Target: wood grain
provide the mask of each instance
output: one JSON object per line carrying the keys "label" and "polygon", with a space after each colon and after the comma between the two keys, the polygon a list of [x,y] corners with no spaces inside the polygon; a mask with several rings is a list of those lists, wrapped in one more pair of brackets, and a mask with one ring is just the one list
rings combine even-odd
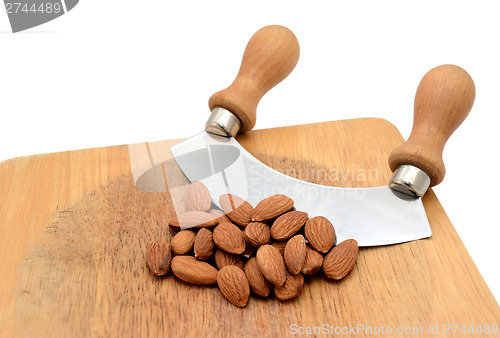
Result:
{"label": "wood grain", "polygon": [[[347,327],[362,324],[373,327],[422,327],[424,337],[429,325],[458,324],[499,324],[500,309],[431,189],[423,199],[433,232],[432,238],[397,245],[360,249],[357,265],[343,281],[335,282],[320,276],[306,277],[304,289],[299,297],[288,302],[252,297],[246,308],[239,309],[227,302],[216,287],[197,287],[179,281],[172,274],[160,279],[148,271],[145,261],[145,248],[150,239],[170,239],[166,221],[175,213],[170,195],[164,192],[143,192],[135,187],[127,147],[111,147],[14,159],[0,164],[0,245],[4,254],[0,257],[0,336],[208,336],[289,336],[293,323],[300,327],[316,327],[326,324],[335,327]],[[386,159],[392,149],[402,142],[402,137],[390,123],[377,119],[360,119],[255,131],[238,137],[242,145],[263,162],[292,176],[327,185],[355,187],[386,185],[392,175]],[[357,336],[374,336],[366,332]]]}
{"label": "wood grain", "polygon": [[0,278],[0,335],[7,336],[13,333],[15,307],[15,291],[20,278],[18,267],[26,258],[29,248],[35,247],[41,232],[51,223],[53,216],[70,204],[80,199],[86,194],[106,184],[109,180],[119,176],[130,170],[127,146],[119,146],[33,156],[11,159],[0,164],[0,247],[4,254],[0,256],[0,269],[2,278]]}

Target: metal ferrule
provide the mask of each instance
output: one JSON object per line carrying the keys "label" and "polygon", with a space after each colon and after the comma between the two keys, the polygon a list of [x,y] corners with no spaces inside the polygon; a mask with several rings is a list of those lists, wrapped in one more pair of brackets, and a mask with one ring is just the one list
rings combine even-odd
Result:
{"label": "metal ferrule", "polygon": [[392,190],[414,197],[423,197],[430,185],[430,179],[428,175],[423,171],[415,166],[409,165],[401,165],[394,173],[391,182],[389,186]]}
{"label": "metal ferrule", "polygon": [[206,132],[217,135],[227,137],[234,137],[238,132],[240,128],[241,124],[240,120],[234,114],[227,110],[223,108],[214,108],[209,118],[206,123],[205,128]]}

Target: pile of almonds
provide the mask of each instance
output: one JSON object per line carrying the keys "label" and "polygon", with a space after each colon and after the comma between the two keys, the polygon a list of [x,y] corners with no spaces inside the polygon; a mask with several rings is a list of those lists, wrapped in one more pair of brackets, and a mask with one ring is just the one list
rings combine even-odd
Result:
{"label": "pile of almonds", "polygon": [[264,199],[254,208],[247,202],[236,195],[226,194],[220,197],[219,204],[223,210],[213,209],[208,189],[200,182],[195,182],[190,185],[184,202],[188,211],[169,221],[169,226],[176,233],[170,244],[165,242],[153,242],[148,245],[146,254],[147,264],[153,273],[159,276],[167,275],[171,268],[174,275],[185,282],[198,285],[208,285],[217,284],[221,292],[228,301],[239,307],[244,307],[249,300],[250,292],[259,297],[268,297],[273,289],[276,297],[281,300],[288,300],[297,297],[304,287],[304,275],[314,275],[322,269],[325,276],[331,279],[340,280],[352,270],[355,264],[358,252],[357,242],[352,238],[335,246],[335,230],[330,221],[321,216],[309,218],[306,212],[294,210],[294,200],[285,195],[277,194]]}

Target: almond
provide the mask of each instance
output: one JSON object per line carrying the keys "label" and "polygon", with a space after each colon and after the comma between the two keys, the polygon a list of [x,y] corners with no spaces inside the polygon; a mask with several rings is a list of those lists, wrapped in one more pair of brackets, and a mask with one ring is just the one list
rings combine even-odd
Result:
{"label": "almond", "polygon": [[222,269],[224,266],[229,265],[234,265],[242,269],[244,268],[245,264],[242,257],[238,255],[228,253],[220,249],[217,249],[215,253],[215,262],[218,269]]}
{"label": "almond", "polygon": [[183,255],[187,253],[193,249],[196,233],[190,230],[182,230],[176,234],[173,238],[171,242],[172,250],[176,255]]}
{"label": "almond", "polygon": [[258,247],[262,245],[270,243],[270,227],[266,224],[259,222],[252,222],[247,225],[245,229],[245,236],[246,240],[252,244],[253,246]]}
{"label": "almond", "polygon": [[271,228],[271,235],[274,239],[279,240],[283,240],[288,238],[292,236],[300,230],[304,225],[308,219],[308,214],[304,212],[300,211],[289,211],[282,215],[277,218],[274,222]]}
{"label": "almond", "polygon": [[171,257],[172,259],[171,248],[168,243],[161,241],[163,242],[152,242],[148,244],[146,252],[146,261],[148,266],[152,272],[159,276],[166,275],[170,271]]}
{"label": "almond", "polygon": [[242,226],[245,226],[252,221],[252,214],[254,210],[252,206],[248,202],[241,198],[235,195],[231,194],[225,194],[220,196],[219,203],[225,214],[235,223]]}
{"label": "almond", "polygon": [[200,229],[195,238],[194,245],[194,256],[198,259],[202,260],[206,260],[211,257],[215,250],[215,246],[213,240],[213,234],[209,229],[203,228]]}
{"label": "almond", "polygon": [[250,297],[250,286],[248,283],[247,277],[244,272],[240,269],[233,265],[227,265],[218,271],[217,276],[217,284],[222,294],[230,303],[239,307],[243,307],[247,304]]}
{"label": "almond", "polygon": [[174,230],[179,230],[193,228],[212,227],[218,224],[217,220],[211,215],[209,213],[200,211],[189,211],[172,218],[169,222],[169,226]]}
{"label": "almond", "polygon": [[280,194],[276,194],[268,197],[258,203],[254,210],[252,214],[252,221],[256,221],[260,222],[268,220],[273,219],[288,211],[293,208],[294,202],[292,199],[285,195]]}
{"label": "almond", "polygon": [[355,265],[358,253],[358,245],[356,240],[352,239],[348,239],[334,247],[326,256],[323,263],[323,271],[326,277],[331,278],[329,279],[339,280],[346,276],[353,268]]}
{"label": "almond", "polygon": [[209,191],[205,185],[202,182],[196,181],[191,183],[187,191],[185,201],[186,209],[189,211],[201,211],[205,212],[210,210],[211,206],[211,197]]}
{"label": "almond", "polygon": [[227,265],[220,270],[217,274],[217,283],[221,292],[227,300],[236,306],[240,307],[244,307],[248,302],[250,294],[250,288],[249,283],[245,274],[242,270],[237,267],[233,265]]}
{"label": "almond", "polygon": [[281,241],[271,242],[273,243],[269,244],[279,250],[279,251],[283,256],[284,254],[284,250],[288,241],[289,240],[285,240]]}
{"label": "almond", "polygon": [[270,245],[262,245],[257,251],[256,257],[259,268],[262,273],[267,280],[273,284],[280,286],[284,284],[286,279],[286,269],[284,261],[282,256],[278,249]]}
{"label": "almond", "polygon": [[258,296],[262,297],[266,297],[271,293],[272,284],[268,281],[265,278],[258,266],[257,260],[254,256],[253,258],[249,259],[244,268],[244,271],[247,277],[252,293]]}
{"label": "almond", "polygon": [[304,264],[302,268],[301,273],[307,275],[311,275],[317,273],[321,268],[323,264],[324,259],[322,255],[308,245],[306,248],[306,255]]}
{"label": "almond", "polygon": [[209,212],[209,214],[213,216],[216,220],[218,224],[223,223],[230,223],[232,222],[226,215],[223,211],[216,209],[211,209]]}
{"label": "almond", "polygon": [[306,222],[304,229],[304,233],[307,240],[312,247],[316,250],[321,253],[327,253],[334,246],[335,242],[335,230],[331,222],[326,218],[321,216],[317,216],[310,219]]}
{"label": "almond", "polygon": [[231,223],[221,223],[214,229],[213,234],[213,240],[216,245],[221,249],[229,253],[238,254],[242,254],[246,248],[246,244],[244,236],[240,229],[235,225]]}
{"label": "almond", "polygon": [[277,298],[283,301],[285,300],[289,300],[298,296],[302,290],[304,285],[304,278],[302,274],[293,275],[288,273],[286,276],[286,282],[281,286],[274,286],[274,292]]}
{"label": "almond", "polygon": [[300,273],[305,261],[306,253],[306,241],[302,235],[296,235],[289,240],[285,247],[284,252],[284,258],[285,264],[289,273],[293,275]]}
{"label": "almond", "polygon": [[217,269],[205,262],[198,260],[194,257],[190,256],[176,256],[172,259],[171,266],[172,271],[176,277],[186,282],[191,284],[202,285],[211,285],[216,283],[217,279]]}

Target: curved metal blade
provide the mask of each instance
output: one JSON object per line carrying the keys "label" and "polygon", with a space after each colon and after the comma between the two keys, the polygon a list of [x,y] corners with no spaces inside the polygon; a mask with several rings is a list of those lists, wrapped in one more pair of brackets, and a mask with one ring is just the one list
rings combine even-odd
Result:
{"label": "curved metal blade", "polygon": [[171,152],[181,169],[190,181],[202,181],[210,191],[213,202],[218,205],[219,195],[230,193],[240,196],[254,206],[263,199],[274,194],[285,194],[294,200],[296,209],[308,212],[309,217],[324,216],[334,224],[338,243],[350,238],[355,238],[360,246],[371,246],[392,244],[410,241],[431,236],[431,229],[421,199],[408,199],[395,195],[389,187],[363,188],[340,188],[314,184],[293,178],[279,172],[263,164],[246,151],[234,138],[226,138],[202,132],[171,147]]}

